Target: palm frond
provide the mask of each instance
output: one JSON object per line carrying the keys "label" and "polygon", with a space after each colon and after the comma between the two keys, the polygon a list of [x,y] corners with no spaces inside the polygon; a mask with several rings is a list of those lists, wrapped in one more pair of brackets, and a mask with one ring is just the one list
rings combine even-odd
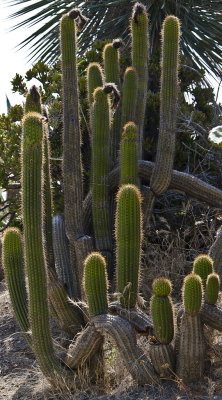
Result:
{"label": "palm frond", "polygon": [[[69,12],[71,8],[81,6],[82,11],[90,20],[88,24],[80,35],[80,52],[83,52],[90,48],[94,40],[113,39],[117,37],[121,37],[126,40],[129,33],[128,23],[135,0],[101,0],[97,1],[93,0],[76,0],[72,4],[67,0],[41,0],[34,2],[31,0],[12,0],[7,2],[11,5],[20,6],[19,10],[10,15],[11,20],[25,16],[25,19],[15,25],[12,29],[33,26],[37,23],[42,23],[41,27],[19,44],[19,48],[31,45],[30,52],[30,58],[36,60],[40,58],[50,63],[55,61],[59,57],[58,26],[59,20],[63,14]],[[152,53],[159,44],[161,27],[163,21],[166,15],[175,15],[180,19],[181,23],[182,36],[181,41],[181,51],[186,57],[190,64],[196,68],[204,68],[208,72],[220,77],[222,69],[222,60],[221,56],[222,46],[222,0],[182,0],[149,0],[145,2],[150,18],[150,49]]]}

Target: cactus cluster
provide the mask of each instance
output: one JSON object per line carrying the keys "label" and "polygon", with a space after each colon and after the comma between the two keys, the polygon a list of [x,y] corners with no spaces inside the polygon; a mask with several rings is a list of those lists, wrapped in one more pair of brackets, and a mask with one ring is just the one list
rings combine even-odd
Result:
{"label": "cactus cluster", "polygon": [[[47,116],[37,89],[33,86],[27,95],[22,124],[22,194],[23,234],[14,228],[7,229],[3,237],[3,260],[10,294],[15,314],[28,342],[33,350],[43,374],[54,384],[62,387],[80,384],[78,377],[82,368],[87,368],[93,377],[103,358],[103,342],[107,335],[114,341],[129,373],[140,384],[150,384],[159,380],[158,375],[167,379],[175,371],[186,381],[200,378],[203,367],[204,353],[202,326],[203,322],[222,331],[222,311],[216,304],[220,284],[218,275],[213,271],[213,263],[210,257],[201,255],[195,260],[193,273],[184,280],[183,295],[184,306],[181,326],[177,333],[174,347],[174,309],[171,297],[172,284],[164,277],[157,278],[153,284],[153,295],[150,306],[152,320],[139,308],[138,301],[140,286],[141,254],[143,229],[149,219],[155,197],[161,195],[169,186],[175,189],[181,189],[204,201],[222,203],[222,193],[194,178],[172,170],[175,144],[175,126],[178,80],[178,71],[180,24],[176,17],[168,16],[163,23],[162,40],[160,131],[155,166],[142,160],[143,131],[148,79],[149,34],[148,15],[144,5],[135,3],[130,24],[132,44],[132,65],[125,70],[122,88],[119,63],[121,40],[106,44],[103,54],[104,71],[98,63],[91,63],[87,69],[87,84],[92,155],[90,191],[84,200],[81,154],[81,137],[79,116],[78,77],[76,54],[77,45],[76,32],[88,21],[77,8],[61,18],[60,30],[63,95],[63,159],[64,215],[53,216],[53,201],[51,193],[50,166],[50,153],[48,135]],[[49,325],[49,314],[53,317],[57,324],[74,338],[63,364],[56,356]],[[137,343],[137,334],[154,337],[150,344],[150,354],[151,362]],[[147,198],[144,202],[145,218],[142,218],[141,177],[144,181],[151,180]],[[188,371],[196,357],[199,363],[198,375]],[[193,342],[192,351],[185,355],[190,335]],[[111,301],[110,289],[115,287],[117,301]],[[29,297],[26,291],[24,265],[27,272]],[[203,287],[207,298],[204,302]]]}

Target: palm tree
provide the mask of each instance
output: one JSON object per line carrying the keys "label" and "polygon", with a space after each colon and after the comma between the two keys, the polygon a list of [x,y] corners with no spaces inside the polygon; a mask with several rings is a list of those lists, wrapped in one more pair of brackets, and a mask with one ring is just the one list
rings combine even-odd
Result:
{"label": "palm tree", "polygon": [[[21,5],[21,8],[9,17],[14,18],[25,16],[25,19],[21,22],[16,24],[13,29],[21,27],[32,26],[41,21],[43,25],[31,35],[24,40],[19,46],[23,47],[31,44],[31,48],[30,53],[31,59],[41,59],[46,62],[53,62],[59,57],[58,26],[58,22],[63,13],[67,13],[72,8],[81,6],[81,10],[90,20],[84,30],[80,35],[80,51],[84,51],[90,47],[95,38],[98,40],[110,39],[121,37],[127,41],[127,37],[129,32],[128,26],[128,22],[135,0],[75,0],[73,5],[67,0],[41,0],[37,2],[33,2],[33,0],[11,0],[9,5]],[[150,49],[152,54],[159,45],[159,35],[162,23],[166,15],[174,14],[180,19],[181,23],[182,35],[181,44],[182,52],[190,66],[198,69],[202,68],[215,75],[221,78],[222,64],[222,59],[221,55],[222,47],[222,0],[148,0],[143,2],[147,7],[148,12],[150,16]]]}

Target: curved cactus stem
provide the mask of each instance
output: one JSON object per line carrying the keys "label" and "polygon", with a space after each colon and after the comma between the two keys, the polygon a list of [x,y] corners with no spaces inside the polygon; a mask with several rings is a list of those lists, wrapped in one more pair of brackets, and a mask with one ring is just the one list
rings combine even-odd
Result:
{"label": "curved cactus stem", "polygon": [[181,320],[180,330],[179,334],[178,343],[178,352],[177,359],[176,374],[182,379],[184,383],[199,381],[203,375],[204,370],[205,350],[205,346],[203,330],[203,326],[199,314],[195,315],[189,315],[188,313],[184,313]]}
{"label": "curved cactus stem", "polygon": [[138,137],[138,155],[139,159],[142,159],[143,134],[144,120],[147,97],[148,75],[148,67],[149,47],[148,24],[148,17],[145,6],[142,4],[137,2],[134,6],[131,21],[132,49],[132,64],[136,71],[137,72],[138,82],[137,103],[136,108],[136,120],[135,122],[138,127],[139,134]]}
{"label": "curved cactus stem", "polygon": [[74,369],[81,367],[85,364],[89,362],[92,357],[101,349],[104,340],[102,335],[96,330],[94,326],[90,325],[82,331],[77,337],[74,342],[69,347],[66,359],[65,361],[69,368]]}
{"label": "curved cactus stem", "polygon": [[14,313],[16,317],[20,327],[23,332],[26,339],[30,346],[32,342],[31,337],[31,331],[29,334],[30,326],[28,315],[28,299],[25,281],[24,266],[23,253],[21,232],[16,228],[7,228],[4,232],[2,240],[2,249],[3,253],[2,255],[3,267],[5,271],[5,275],[13,308]]}
{"label": "curved cactus stem", "polygon": [[150,181],[150,193],[148,194],[146,199],[147,207],[144,217],[146,227],[148,226],[153,207],[155,197],[164,193],[170,185],[174,158],[176,135],[176,111],[178,92],[178,72],[179,50],[180,28],[179,19],[173,16],[167,16],[163,23],[162,34],[162,53],[161,76],[161,80],[160,101],[161,105],[160,112],[160,125],[157,149],[156,158]]}
{"label": "curved cactus stem", "polygon": [[129,309],[123,308],[120,303],[121,302],[115,301],[110,304],[109,308],[109,312],[112,314],[117,315],[131,323],[131,324],[137,333],[144,336],[148,336],[153,330],[153,322],[150,317],[138,308],[136,307]]}
{"label": "curved cactus stem", "polygon": [[91,319],[92,323],[99,332],[108,334],[115,343],[118,349],[126,367],[128,371],[132,376],[135,381],[140,385],[151,384],[158,382],[158,379],[156,375],[153,370],[153,368],[146,356],[139,347],[136,342],[136,337],[133,329],[128,321],[124,320],[120,316],[100,315]]}
{"label": "curved cactus stem", "polygon": [[124,126],[127,122],[131,121],[135,122],[135,117],[137,98],[138,82],[136,70],[132,67],[128,67],[125,72],[124,75],[123,90],[122,88],[123,93],[122,98],[122,111],[121,128],[122,130]]}
{"label": "curved cactus stem", "polygon": [[75,290],[73,286],[73,279],[70,262],[69,249],[69,244],[67,236],[66,238],[64,215],[57,215],[52,218],[52,229],[53,249],[55,261],[55,267],[57,275],[59,279],[63,284],[70,298],[75,297]]}
{"label": "curved cactus stem", "polygon": [[23,118],[22,125],[23,132],[22,139],[22,204],[24,228],[24,241],[25,259],[29,284],[29,301],[30,307],[29,311],[32,335],[33,348],[38,362],[42,371],[48,379],[54,381],[58,380],[58,384],[63,384],[64,378],[69,380],[70,374],[62,368],[54,353],[50,331],[49,322],[48,308],[46,284],[45,255],[43,249],[43,239],[42,214],[43,210],[41,192],[43,184],[43,164],[42,160],[43,148],[43,141],[42,116],[37,113],[29,113]]}
{"label": "curved cactus stem", "polygon": [[150,344],[149,351],[150,358],[155,371],[161,378],[168,379],[174,377],[174,373],[176,361],[174,350],[172,345],[170,344]]}
{"label": "curved cactus stem", "polygon": [[202,322],[210,326],[211,328],[216,329],[219,331],[222,331],[222,308],[219,306],[212,305],[204,303],[200,312],[200,314]]}
{"label": "curved cactus stem", "polygon": [[[192,175],[174,170],[172,172],[171,182],[169,188],[170,189],[184,193],[188,196],[204,202],[209,205],[221,209],[222,207],[222,191],[219,189],[212,186]],[[139,160],[138,166],[139,172],[139,177],[148,183],[150,179],[152,172],[155,163],[143,160]],[[114,168],[109,175],[109,179],[110,189],[113,190],[118,187],[119,183],[120,175],[120,168]],[[215,272],[220,273],[215,267]],[[220,245],[218,242],[218,248]],[[218,258],[219,260],[219,253]]]}
{"label": "curved cactus stem", "polygon": [[81,308],[77,303],[72,302],[68,296],[66,291],[62,284],[60,283],[54,275],[53,271],[49,270],[48,273],[49,277],[48,292],[49,298],[52,305],[56,313],[56,317],[55,319],[58,323],[60,327],[67,332],[75,336],[82,328],[85,324],[84,313]]}

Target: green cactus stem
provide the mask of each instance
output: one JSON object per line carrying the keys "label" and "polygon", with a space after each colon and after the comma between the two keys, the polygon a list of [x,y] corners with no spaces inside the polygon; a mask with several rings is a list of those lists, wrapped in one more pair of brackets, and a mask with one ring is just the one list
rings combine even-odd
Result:
{"label": "green cactus stem", "polygon": [[125,72],[124,75],[124,79],[122,93],[123,91],[122,99],[122,103],[121,128],[122,130],[124,126],[127,122],[131,121],[135,122],[135,116],[137,99],[138,81],[136,70],[132,67],[128,67]]}
{"label": "green cactus stem", "polygon": [[15,228],[7,228],[4,232],[2,240],[3,250],[3,254],[2,258],[5,275],[9,291],[10,297],[15,315],[28,343],[31,345],[31,335],[27,332],[30,330],[30,326],[28,318],[28,299],[25,282],[24,265],[23,259],[22,238],[19,229]]}
{"label": "green cactus stem", "polygon": [[55,267],[57,275],[59,280],[63,285],[67,292],[70,298],[74,298],[76,296],[74,295],[75,291],[73,285],[73,279],[70,262],[69,249],[69,245],[68,240],[65,233],[65,224],[63,215],[57,215],[52,218],[52,227],[53,249],[55,261]]}
{"label": "green cactus stem", "polygon": [[[119,38],[111,43],[106,44],[103,51],[103,55],[105,75],[105,79],[106,83],[113,82],[120,91],[120,78],[119,55],[119,49],[122,45],[122,42]],[[115,110],[111,127],[110,131],[111,143],[110,152],[111,150],[111,158],[114,163],[118,155],[120,139],[121,121],[121,109],[120,104],[116,110]]]}
{"label": "green cactus stem", "polygon": [[148,17],[145,6],[142,4],[137,2],[134,6],[131,21],[132,47],[132,64],[136,71],[137,72],[138,82],[137,103],[136,108],[136,118],[135,122],[138,127],[139,134],[138,137],[138,155],[139,159],[142,159],[143,133],[145,111],[147,95],[148,75],[148,66],[149,48],[148,25]]}
{"label": "green cactus stem", "polygon": [[200,310],[202,305],[203,291],[203,287],[201,278],[197,275],[198,274],[192,273],[185,277],[182,292],[183,300],[185,311],[191,315],[193,315],[197,314]]}
{"label": "green cactus stem", "polygon": [[174,318],[173,307],[171,299],[169,296],[171,292],[171,284],[169,280],[164,278],[157,278],[153,283],[154,294],[151,299],[151,303],[150,307],[153,320],[154,328],[154,332],[155,336],[160,343],[164,344],[168,344],[172,341],[174,334]]}
{"label": "green cactus stem", "polygon": [[25,113],[32,112],[36,112],[41,113],[41,97],[38,89],[34,84],[27,93],[26,96],[25,106],[24,111]]}
{"label": "green cactus stem", "polygon": [[92,112],[93,96],[94,90],[98,87],[102,87],[104,84],[104,78],[102,69],[99,63],[90,63],[87,69],[87,86],[88,100],[89,108],[90,126],[91,132],[92,130]]}
{"label": "green cactus stem", "polygon": [[42,212],[43,212],[41,191],[43,184],[43,167],[42,163],[43,143],[43,139],[42,116],[37,113],[27,113],[23,119],[22,124],[22,205],[24,228],[24,241],[25,259],[29,284],[29,312],[32,336],[33,349],[40,367],[42,371],[49,379],[54,381],[57,374],[59,383],[66,375],[61,367],[54,354],[49,324],[48,306],[46,285],[45,258],[43,247],[43,239],[42,234],[43,230],[42,223]]}
{"label": "green cactus stem", "polygon": [[155,164],[150,183],[150,187],[156,196],[159,196],[166,191],[170,183],[171,179],[174,158],[175,146],[176,124],[176,109],[178,93],[178,70],[179,52],[180,24],[179,19],[173,16],[167,16],[163,23],[162,34],[162,50],[161,73],[161,82],[160,101],[161,105],[160,114],[160,121],[159,136]]}
{"label": "green cactus stem", "polygon": [[205,288],[208,275],[212,273],[214,268],[213,265],[213,261],[208,255],[202,254],[195,258],[193,265],[193,272],[201,277],[203,286]]}
{"label": "green cactus stem", "polygon": [[88,302],[90,317],[101,314],[106,314],[108,311],[108,295],[107,291],[108,287],[108,283],[105,258],[99,253],[93,251],[86,259],[84,265],[84,287]]}
{"label": "green cactus stem", "polygon": [[138,293],[138,285],[140,265],[142,233],[141,195],[137,187],[133,185],[123,185],[119,190],[117,196],[117,204],[115,224],[117,267],[117,291],[122,294],[120,300],[123,307],[130,308],[134,307],[136,305]]}
{"label": "green cactus stem", "polygon": [[96,248],[101,251],[112,251],[112,237],[110,215],[110,205],[108,185],[108,174],[110,170],[109,147],[110,117],[109,100],[103,88],[99,87],[94,92],[94,99],[92,117],[93,138],[92,149],[92,204],[93,226],[95,236]]}
{"label": "green cactus stem", "polygon": [[138,131],[136,126],[133,122],[129,122],[124,126],[123,130],[120,149],[120,162],[121,170],[120,185],[127,184],[132,184],[138,187],[138,166],[137,143],[137,139]]}
{"label": "green cactus stem", "polygon": [[219,275],[215,273],[212,273],[208,275],[206,284],[205,299],[207,304],[215,305],[218,299],[218,297],[220,286],[220,280]]}

